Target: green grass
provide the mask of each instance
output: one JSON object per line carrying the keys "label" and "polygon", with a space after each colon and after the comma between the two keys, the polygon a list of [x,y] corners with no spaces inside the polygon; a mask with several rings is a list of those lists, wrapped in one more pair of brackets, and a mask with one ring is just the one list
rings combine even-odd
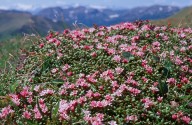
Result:
{"label": "green grass", "polygon": [[172,26],[181,27],[192,27],[192,7],[187,7],[181,10],[181,11],[170,17],[166,19],[158,20],[156,20],[152,21],[153,24],[158,25],[166,25],[171,24]]}
{"label": "green grass", "polygon": [[35,36],[27,36],[23,37],[19,36],[16,36],[16,37],[0,42],[0,70],[4,70],[2,69],[12,66],[10,67],[15,67],[17,63],[20,56],[20,52],[23,50],[28,48],[32,43],[32,42],[36,40],[38,38]]}
{"label": "green grass", "polygon": [[1,20],[0,24],[4,24],[2,25],[0,25],[0,32],[8,32],[13,31],[20,28],[30,22],[31,22],[31,18],[30,20],[31,16],[28,14],[15,14],[17,13],[11,14],[12,13],[8,14],[1,14],[0,17],[0,22]]}

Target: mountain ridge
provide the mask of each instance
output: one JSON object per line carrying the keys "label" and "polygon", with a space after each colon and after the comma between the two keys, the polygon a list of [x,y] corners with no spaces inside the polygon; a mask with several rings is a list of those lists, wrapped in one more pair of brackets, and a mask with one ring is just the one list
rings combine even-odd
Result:
{"label": "mountain ridge", "polygon": [[46,35],[49,30],[62,31],[66,28],[70,28],[75,26],[72,25],[75,23],[78,25],[82,25],[82,27],[92,27],[94,23],[95,24],[99,26],[103,25],[106,26],[112,25],[123,22],[133,22],[137,20],[156,19],[161,19],[166,18],[176,13],[181,9],[178,7],[173,6],[169,6],[153,5],[155,6],[144,7],[140,7],[129,9],[116,9],[93,7],[78,6],[74,7],[63,7],[65,8],[57,7],[51,7],[42,9],[35,13],[23,11],[13,10],[0,10],[0,39],[10,36],[13,36],[17,34],[28,33],[26,34],[37,33],[41,35]]}

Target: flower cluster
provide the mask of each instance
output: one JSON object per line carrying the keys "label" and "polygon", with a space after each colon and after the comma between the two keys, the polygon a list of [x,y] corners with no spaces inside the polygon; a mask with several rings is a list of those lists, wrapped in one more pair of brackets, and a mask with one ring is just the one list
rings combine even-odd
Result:
{"label": "flower cluster", "polygon": [[132,23],[123,23],[107,27],[104,26],[84,29],[71,30],[66,30],[62,33],[55,32],[51,32],[44,38],[34,42],[29,51],[21,69],[16,71],[17,77],[12,81],[8,81],[10,83],[10,90],[5,97],[9,103],[0,107],[0,119],[2,123],[19,124],[76,124],[110,125],[127,124],[192,124],[192,101],[191,97],[192,93],[192,57],[192,40],[191,36],[192,32],[192,28],[185,28],[159,27],[143,21]]}

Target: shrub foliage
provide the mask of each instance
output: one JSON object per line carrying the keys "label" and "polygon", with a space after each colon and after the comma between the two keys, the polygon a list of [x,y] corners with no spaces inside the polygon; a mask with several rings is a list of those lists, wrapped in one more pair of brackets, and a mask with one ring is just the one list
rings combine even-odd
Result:
{"label": "shrub foliage", "polygon": [[192,124],[191,120],[192,116],[192,84],[191,80],[192,68],[192,29],[174,28],[164,26],[160,27],[152,25],[147,22],[140,21],[133,23],[123,23],[108,27],[103,26],[85,29],[67,30],[62,33],[54,32],[50,32],[44,39],[40,39],[33,44],[26,53],[26,58],[14,72],[8,76],[5,73],[1,78],[1,82],[7,82],[10,84],[3,90],[7,93],[1,96],[1,105],[0,118],[3,124],[16,124],[20,125],[27,124],[72,124],[76,125],[85,124],[101,125],[132,124],[138,125],[149,124],[174,124]]}

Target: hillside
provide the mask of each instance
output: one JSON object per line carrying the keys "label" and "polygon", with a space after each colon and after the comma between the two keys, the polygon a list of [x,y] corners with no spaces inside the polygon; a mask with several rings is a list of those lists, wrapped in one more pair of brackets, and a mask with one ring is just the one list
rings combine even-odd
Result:
{"label": "hillside", "polygon": [[192,53],[192,41],[191,36],[192,28],[185,29],[181,28],[165,27],[156,26],[143,21],[138,21],[134,23],[124,23],[118,24],[108,27],[103,26],[99,27],[70,30],[65,30],[61,33],[55,32],[51,32],[44,38],[40,38],[34,41],[32,45],[27,50],[22,53],[25,57],[17,68],[9,70],[0,74],[0,116],[1,124],[8,125],[109,125],[192,125],[192,83],[191,79],[192,73],[192,60],[190,56]]}
{"label": "hillside", "polygon": [[33,33],[43,35],[47,34],[48,31],[52,29],[59,31],[60,31],[64,30],[66,26],[63,22],[59,21],[57,22],[53,22],[52,20],[42,17],[38,16],[34,16],[28,12],[14,11],[9,10],[11,11],[0,10],[0,39],[4,39],[8,37],[18,35],[16,34],[21,34],[25,33],[29,34]]}
{"label": "hillside", "polygon": [[192,7],[187,7],[183,9],[174,15],[168,18],[160,20],[155,21],[151,21],[155,24],[158,25],[164,25],[171,24],[172,26],[185,27],[192,27]]}

